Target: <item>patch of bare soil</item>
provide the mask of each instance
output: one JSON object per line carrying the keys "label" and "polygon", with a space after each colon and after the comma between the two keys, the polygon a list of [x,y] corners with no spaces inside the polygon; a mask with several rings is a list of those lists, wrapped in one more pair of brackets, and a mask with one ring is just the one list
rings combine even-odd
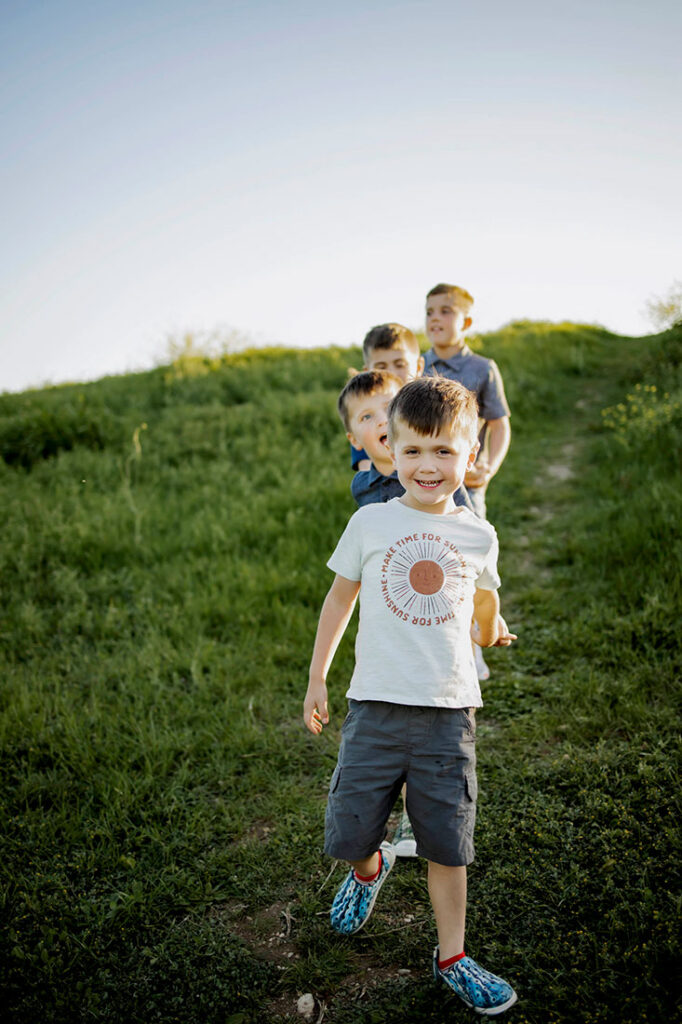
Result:
{"label": "patch of bare soil", "polygon": [[[326,1020],[331,1024],[334,1014],[334,1006],[346,1005],[350,1002],[359,1003],[368,998],[374,989],[389,981],[409,982],[415,972],[409,969],[397,966],[377,967],[372,954],[368,953],[359,957],[353,974],[344,979],[335,987],[333,992],[312,993],[315,1002],[313,1014],[308,1020],[314,1024],[321,1024]],[[285,992],[268,1003],[268,1011],[273,1020],[302,1021],[306,1019],[297,1014],[297,1004],[300,993]]]}
{"label": "patch of bare soil", "polygon": [[[554,480],[561,482],[567,481],[575,476],[575,472],[572,466],[576,452],[574,442],[567,442],[562,447],[560,454],[560,459],[546,465],[543,470],[543,476],[548,476]],[[542,477],[538,477],[536,483],[542,483]]]}
{"label": "patch of bare soil", "polygon": [[528,507],[528,514],[536,520],[538,525],[541,525],[549,521],[553,518],[553,512],[547,508],[533,505]]}
{"label": "patch of bare soil", "polygon": [[[301,959],[295,943],[296,919],[296,902],[277,901],[268,907],[248,912],[247,904],[236,901],[214,905],[209,912],[209,918],[220,922],[247,945],[259,959],[272,963],[277,971],[285,971],[288,965]],[[399,963],[388,966],[377,966],[374,953],[359,950],[354,962],[353,973],[329,990],[312,993],[315,1003],[313,1014],[308,1019],[297,1013],[297,1002],[303,991],[283,991],[269,1001],[267,1009],[268,1020],[314,1024],[333,1024],[334,1006],[345,1005],[350,1001],[361,1002],[377,987],[389,981],[409,981],[414,972]],[[392,933],[407,928],[420,927],[424,922],[411,913],[385,913],[375,923],[378,932]],[[341,877],[337,863],[333,863],[319,890],[328,889],[330,901]],[[240,841],[256,838],[266,842],[272,827],[266,823],[259,822]],[[400,813],[394,812],[389,819],[388,828],[390,836],[397,825]]]}
{"label": "patch of bare soil", "polygon": [[565,481],[572,478],[575,475],[573,470],[569,465],[562,463],[551,463],[546,468],[547,474],[558,481]]}
{"label": "patch of bare soil", "polygon": [[236,902],[215,905],[209,912],[209,919],[219,920],[251,948],[257,957],[273,962],[283,968],[290,960],[301,958],[296,950],[292,934],[295,919],[292,909],[292,904],[279,901],[271,906],[250,914],[246,914],[246,905]]}
{"label": "patch of bare soil", "polygon": [[263,843],[268,843],[271,833],[275,831],[275,826],[270,822],[264,820],[260,820],[253,823],[251,827],[232,844],[233,848],[237,848],[254,842]]}

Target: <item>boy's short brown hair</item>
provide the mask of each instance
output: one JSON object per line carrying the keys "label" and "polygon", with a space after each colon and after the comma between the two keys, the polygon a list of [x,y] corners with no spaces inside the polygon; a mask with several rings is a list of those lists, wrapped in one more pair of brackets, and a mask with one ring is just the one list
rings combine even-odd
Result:
{"label": "boy's short brown hair", "polygon": [[403,382],[395,375],[386,371],[370,370],[361,372],[350,378],[339,396],[337,403],[337,409],[347,433],[350,433],[350,417],[348,405],[350,399],[387,391],[395,387],[399,389],[403,386]]}
{"label": "boy's short brown hair", "polygon": [[375,350],[382,349],[387,350],[395,348],[402,344],[419,358],[421,354],[419,343],[413,332],[409,329],[397,323],[386,323],[372,328],[365,337],[363,343],[363,356],[366,365],[371,355]]}
{"label": "boy's short brown hair", "polygon": [[456,381],[441,377],[421,377],[406,383],[391,402],[388,408],[388,442],[393,443],[397,423],[400,419],[410,428],[425,436],[431,436],[443,430],[449,430],[462,436],[473,445],[477,441],[478,421],[478,404],[475,394]]}
{"label": "boy's short brown hair", "polygon": [[426,295],[427,300],[432,296],[442,294],[449,296],[454,305],[469,315],[474,302],[473,296],[465,289],[459,286],[443,283],[439,283],[430,290]]}

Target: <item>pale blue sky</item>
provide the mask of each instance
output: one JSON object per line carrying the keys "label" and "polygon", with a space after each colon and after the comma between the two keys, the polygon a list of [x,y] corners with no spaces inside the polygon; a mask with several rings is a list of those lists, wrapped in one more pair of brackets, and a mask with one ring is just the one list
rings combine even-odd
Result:
{"label": "pale blue sky", "polygon": [[167,338],[191,330],[235,329],[260,340],[304,345],[359,342],[370,326],[390,319],[419,326],[425,292],[440,279],[462,284],[474,294],[476,326],[486,331],[516,317],[582,320],[634,335],[647,332],[643,302],[682,276],[682,208],[679,199],[682,158],[681,4],[672,0],[551,3],[546,0],[399,3],[351,0],[333,9],[317,2],[135,3],[34,2],[1,4],[0,98],[2,238],[0,300],[0,391],[148,367],[167,351]]}

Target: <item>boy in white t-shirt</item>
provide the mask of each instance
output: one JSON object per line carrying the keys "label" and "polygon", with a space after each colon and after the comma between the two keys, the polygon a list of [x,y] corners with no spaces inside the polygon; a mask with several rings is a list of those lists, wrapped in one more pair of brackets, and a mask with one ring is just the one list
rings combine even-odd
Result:
{"label": "boy in white t-shirt", "polygon": [[403,386],[389,406],[388,441],[405,494],[387,502],[363,506],[352,517],[328,564],[336,575],[321,611],[304,705],[304,724],[316,736],[328,721],[326,676],[359,594],[361,599],[355,666],[348,692],[349,708],[327,805],[325,852],[352,866],[331,907],[331,926],[343,934],[353,934],[365,924],[396,856],[390,844],[385,843],[386,822],[403,782],[407,783],[407,807],[417,840],[417,853],[428,861],[428,885],[438,933],[433,972],[471,1008],[484,1015],[499,1015],[517,1000],[509,983],[485,970],[465,954],[466,866],[472,862],[476,796],[474,709],[482,703],[469,633],[473,615],[478,623],[478,644],[506,646],[515,639],[499,614],[496,534],[494,528],[465,508],[456,507],[452,497],[478,454],[476,397],[456,381],[422,377]]}

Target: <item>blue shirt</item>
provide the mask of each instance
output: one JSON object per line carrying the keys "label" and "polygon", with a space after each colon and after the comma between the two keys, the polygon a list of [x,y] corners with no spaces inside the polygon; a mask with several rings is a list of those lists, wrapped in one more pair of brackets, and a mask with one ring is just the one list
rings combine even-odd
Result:
{"label": "blue shirt", "polygon": [[[351,492],[359,507],[374,503],[382,503],[390,500],[395,497],[401,497],[405,492],[403,487],[398,478],[396,470],[389,476],[383,476],[372,464],[369,470],[357,472],[351,482]],[[460,486],[453,496],[456,505],[465,507],[472,511],[474,510],[465,486]]]}
{"label": "blue shirt", "polygon": [[359,462],[366,459],[369,460],[369,457],[364,449],[357,449],[352,445],[350,445],[351,461],[351,467],[355,471]]}
{"label": "blue shirt", "polygon": [[[501,374],[495,361],[474,353],[468,346],[464,345],[460,351],[447,360],[440,358],[432,347],[424,356],[425,365],[424,376],[439,376],[458,381],[476,394],[480,418],[486,421],[510,416],[510,410],[506,398]],[[351,465],[354,470],[361,460],[369,458],[364,450],[359,451],[351,445]],[[482,450],[485,440],[486,429],[484,425],[479,435]]]}
{"label": "blue shirt", "polygon": [[502,378],[499,369],[494,361],[474,353],[466,344],[460,351],[448,359],[441,359],[432,347],[425,355],[424,376],[440,376],[458,381],[475,393],[478,401],[480,418],[487,421],[509,416],[510,412],[506,399]]}
{"label": "blue shirt", "polygon": [[370,469],[357,471],[351,482],[351,492],[359,507],[369,504],[385,502],[393,498],[402,496],[405,492],[403,487],[398,478],[396,470],[389,476],[384,476],[371,464]]}

